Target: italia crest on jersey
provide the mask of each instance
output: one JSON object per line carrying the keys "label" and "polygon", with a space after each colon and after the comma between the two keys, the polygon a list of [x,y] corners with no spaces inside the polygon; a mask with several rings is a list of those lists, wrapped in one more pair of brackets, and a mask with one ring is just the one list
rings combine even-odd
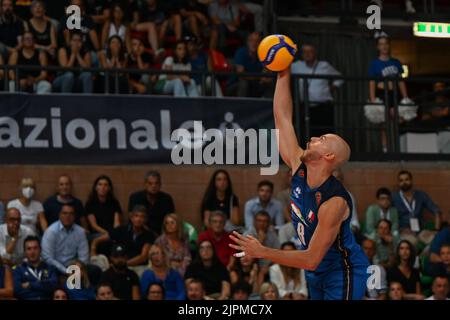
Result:
{"label": "italia crest on jersey", "polygon": [[310,209],[307,219],[308,217],[308,221],[311,223],[313,223],[315,219],[315,215],[313,211],[311,210]]}
{"label": "italia crest on jersey", "polygon": [[300,197],[301,193],[301,189],[300,187],[296,187],[293,192],[294,196],[294,197],[298,199]]}

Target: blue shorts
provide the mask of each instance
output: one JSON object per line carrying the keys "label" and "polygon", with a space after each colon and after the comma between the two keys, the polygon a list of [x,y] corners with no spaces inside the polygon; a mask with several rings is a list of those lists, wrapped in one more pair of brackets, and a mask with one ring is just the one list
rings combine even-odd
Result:
{"label": "blue shorts", "polygon": [[367,280],[369,276],[366,265],[359,267],[353,267],[348,270],[338,267],[321,274],[313,272],[306,272],[306,278],[309,291],[309,295],[312,300],[360,300],[364,297],[367,287]]}

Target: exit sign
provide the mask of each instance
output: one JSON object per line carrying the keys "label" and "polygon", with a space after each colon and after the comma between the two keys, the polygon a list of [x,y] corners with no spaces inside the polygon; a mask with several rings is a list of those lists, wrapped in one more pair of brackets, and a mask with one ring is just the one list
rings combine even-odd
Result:
{"label": "exit sign", "polygon": [[448,23],[425,22],[415,22],[413,26],[414,35],[420,37],[445,38],[450,38],[450,24]]}

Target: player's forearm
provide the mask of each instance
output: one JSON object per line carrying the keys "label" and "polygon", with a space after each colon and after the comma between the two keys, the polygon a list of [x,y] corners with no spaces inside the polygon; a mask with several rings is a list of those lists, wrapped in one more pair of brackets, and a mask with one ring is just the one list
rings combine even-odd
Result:
{"label": "player's forearm", "polygon": [[302,269],[311,270],[315,270],[319,262],[310,252],[309,250],[299,251],[301,250],[295,250],[289,251],[285,250],[275,249],[264,247],[261,256],[262,259],[270,260],[274,263],[286,266]]}
{"label": "player's forearm", "polygon": [[276,127],[279,128],[287,123],[290,124],[292,123],[292,116],[293,112],[292,101],[290,86],[290,71],[286,70],[278,74],[278,78],[276,84],[275,92],[274,97],[274,115]]}

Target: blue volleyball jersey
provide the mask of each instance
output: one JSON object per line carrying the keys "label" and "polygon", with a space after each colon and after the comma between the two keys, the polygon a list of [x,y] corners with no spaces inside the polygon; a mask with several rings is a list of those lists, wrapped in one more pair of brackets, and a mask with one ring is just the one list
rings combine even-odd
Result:
{"label": "blue volleyball jersey", "polygon": [[302,163],[298,170],[292,178],[291,187],[291,214],[293,223],[299,239],[300,246],[299,250],[306,250],[309,244],[320,219],[318,213],[321,205],[332,197],[340,197],[344,198],[348,205],[350,212],[349,216],[342,224],[338,236],[325,255],[315,271],[306,271],[312,275],[319,275],[331,270],[342,270],[344,274],[351,274],[353,268],[358,267],[367,269],[368,264],[368,260],[361,248],[356,242],[351,229],[350,224],[352,213],[352,201],[350,196],[344,187],[334,176],[330,176],[320,187],[312,189],[307,185],[307,170],[306,165]]}

